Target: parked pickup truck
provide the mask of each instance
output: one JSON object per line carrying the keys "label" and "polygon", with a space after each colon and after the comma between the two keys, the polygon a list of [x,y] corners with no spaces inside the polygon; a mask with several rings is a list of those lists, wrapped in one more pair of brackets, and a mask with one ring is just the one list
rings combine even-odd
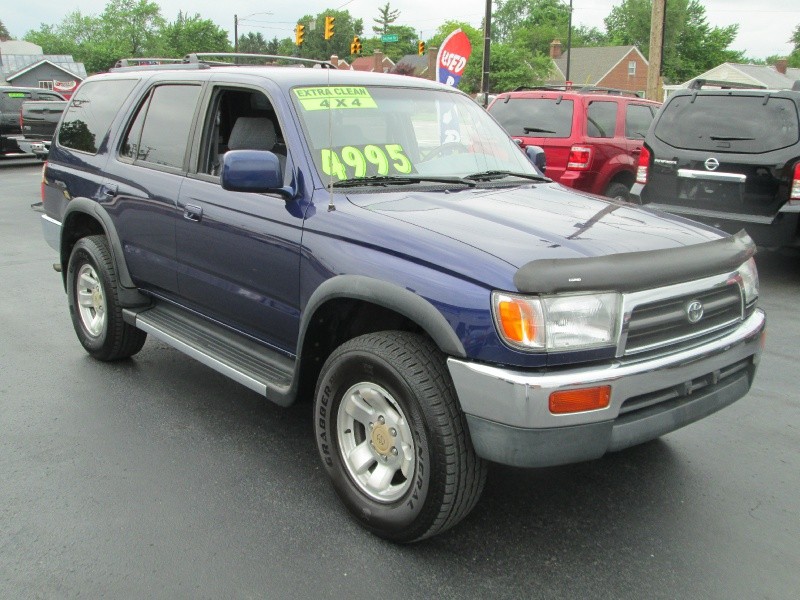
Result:
{"label": "parked pickup truck", "polygon": [[[64,97],[56,92],[44,89],[7,86],[0,86],[0,155],[8,153],[17,153],[21,151],[19,140],[23,138],[20,112],[22,104],[31,101],[64,101]],[[52,138],[52,128],[50,134]]]}
{"label": "parked pickup truck", "polygon": [[[552,466],[593,459],[658,437],[707,416],[743,397],[751,387],[763,346],[766,318],[760,307],[754,245],[746,234],[729,235],[686,219],[566,188],[546,178],[494,119],[467,95],[437,83],[398,75],[336,70],[330,64],[308,61],[318,68],[272,67],[276,57],[257,57],[262,66],[222,65],[193,54],[182,65],[120,69],[85,80],[66,109],[43,172],[43,233],[56,253],[76,337],[90,355],[103,362],[130,358],[152,336],[281,405],[313,402],[313,430],[323,470],[350,514],[373,533],[402,543],[424,539],[454,526],[472,510],[483,488],[489,461],[520,467]],[[148,360],[177,360],[161,349],[148,353]],[[290,442],[276,436],[263,447]],[[316,471],[298,474],[298,486]]]}
{"label": "parked pickup truck", "polygon": [[42,160],[46,158],[59,121],[68,102],[56,100],[52,101],[29,101],[22,104],[20,110],[20,123],[23,138],[17,139],[17,144],[23,152],[32,153]]}

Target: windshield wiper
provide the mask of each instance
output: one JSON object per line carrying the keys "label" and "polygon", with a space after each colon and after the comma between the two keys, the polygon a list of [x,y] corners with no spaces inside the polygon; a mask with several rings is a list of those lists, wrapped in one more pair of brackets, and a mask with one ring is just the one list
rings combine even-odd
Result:
{"label": "windshield wiper", "polygon": [[715,136],[711,135],[713,136],[709,136],[711,140],[718,141],[749,141],[755,139],[751,137],[724,136]]}
{"label": "windshield wiper", "polygon": [[387,176],[372,176],[349,179],[333,182],[332,187],[384,186],[413,184],[422,182],[449,183],[453,183],[470,187],[474,187],[475,183],[464,178],[444,176],[426,176],[420,175],[398,176]]}
{"label": "windshield wiper", "polygon": [[555,131],[536,127],[523,127],[523,131],[526,133],[531,133],[535,132],[544,133],[556,133]]}
{"label": "windshield wiper", "polygon": [[487,170],[489,171],[479,172],[464,176],[464,179],[475,181],[488,181],[510,177],[515,177],[527,179],[535,181],[546,182],[552,181],[551,179],[540,175],[526,173],[514,172],[503,170]]}

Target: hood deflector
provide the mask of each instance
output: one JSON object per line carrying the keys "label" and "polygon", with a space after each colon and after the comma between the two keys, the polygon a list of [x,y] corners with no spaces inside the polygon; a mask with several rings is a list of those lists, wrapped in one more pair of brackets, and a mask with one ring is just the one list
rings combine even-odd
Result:
{"label": "hood deflector", "polygon": [[522,266],[514,276],[514,283],[519,292],[535,294],[551,294],[564,292],[593,291],[610,291],[629,292],[675,284],[718,274],[735,269],[756,253],[756,245],[745,231],[741,230],[736,235],[705,243],[668,249],[616,254],[584,258],[534,260]]}

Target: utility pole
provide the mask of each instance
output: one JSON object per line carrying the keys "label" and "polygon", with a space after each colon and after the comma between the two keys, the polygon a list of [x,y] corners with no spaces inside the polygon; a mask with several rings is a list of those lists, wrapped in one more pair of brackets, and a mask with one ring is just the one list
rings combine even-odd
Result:
{"label": "utility pole", "polygon": [[490,51],[491,17],[492,0],[486,0],[485,18],[484,27],[484,48],[481,83],[481,92],[483,96],[483,103],[484,109],[488,104],[489,89]]}
{"label": "utility pole", "polygon": [[663,53],[664,28],[665,22],[666,0],[653,0],[652,4],[651,21],[651,28],[649,48],[649,65],[647,81],[646,98],[661,101],[662,99],[661,73],[662,69]]}
{"label": "utility pole", "polygon": [[572,0],[570,0],[568,26],[567,51],[567,56],[566,69],[565,80],[568,86],[569,85],[570,79],[571,45],[572,23],[572,15],[573,11]]}
{"label": "utility pole", "polygon": [[236,13],[234,16],[234,39],[235,37],[234,46],[234,52],[238,54],[238,16]]}

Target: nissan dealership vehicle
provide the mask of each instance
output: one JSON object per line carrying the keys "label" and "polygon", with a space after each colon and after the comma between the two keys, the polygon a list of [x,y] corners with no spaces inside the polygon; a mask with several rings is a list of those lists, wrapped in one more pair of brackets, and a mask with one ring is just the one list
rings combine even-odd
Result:
{"label": "nissan dealership vehicle", "polygon": [[458,524],[479,501],[489,461],[520,467],[542,467],[588,460],[659,437],[733,403],[749,391],[758,364],[765,329],[752,241],[745,233],[730,235],[679,217],[573,191],[542,176],[527,155],[480,106],[460,91],[418,78],[338,70],[325,63],[273,57],[189,55],[181,65],[123,68],[85,80],[66,109],[43,172],[43,232],[56,253],[74,329],[84,350],[100,361],[134,357],[150,334],[280,405],[313,401],[313,427],[320,459],[340,499],[356,520],[375,534],[401,543],[425,539]]}
{"label": "nissan dealership vehicle", "polygon": [[733,233],[743,229],[761,246],[797,246],[800,240],[800,91],[751,89],[702,89],[702,82],[696,88],[676,91],[667,101],[647,136],[639,160],[637,182],[633,189],[633,198],[646,205],[701,221]]}

